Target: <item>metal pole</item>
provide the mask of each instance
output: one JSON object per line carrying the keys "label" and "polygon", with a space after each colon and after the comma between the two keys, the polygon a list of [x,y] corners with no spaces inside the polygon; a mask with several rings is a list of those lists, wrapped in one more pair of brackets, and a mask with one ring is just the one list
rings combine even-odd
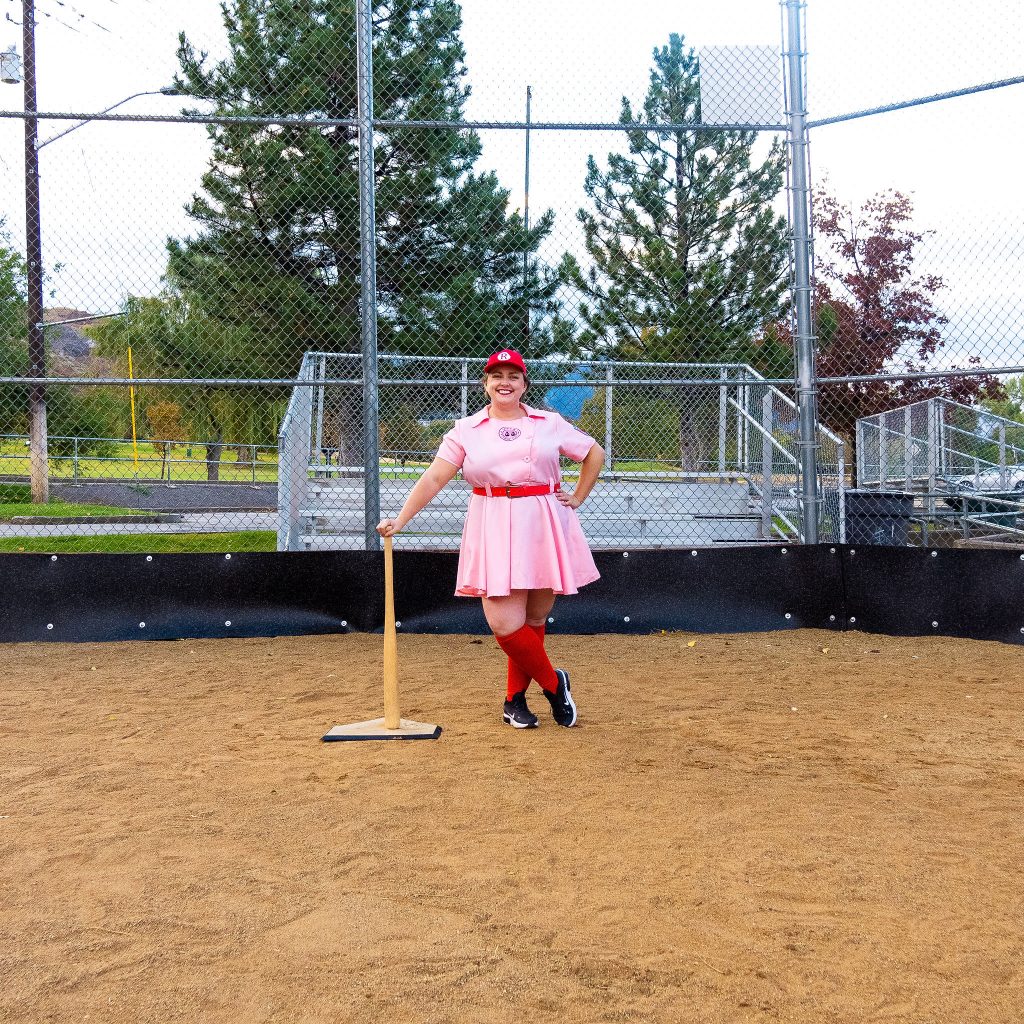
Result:
{"label": "metal pole", "polygon": [[[34,30],[35,22],[34,0],[23,0],[22,9],[24,64],[24,109],[26,113],[24,151],[25,173],[27,300],[29,376],[37,378],[45,377],[45,350],[43,330],[43,277],[40,197],[37,142],[38,120],[34,115],[37,110],[35,44]],[[30,474],[32,502],[47,503],[49,496],[46,392],[45,385],[33,384],[30,391],[29,405],[30,423]]]}
{"label": "metal pole", "polygon": [[[727,398],[728,400],[727,386],[719,385],[719,426],[718,449],[718,466],[719,480],[723,480],[725,475],[726,459],[727,429],[728,409]],[[721,371],[723,376],[728,374],[729,370],[724,367]]]}
{"label": "metal pole", "polygon": [[904,482],[905,488],[908,492],[913,489],[913,481],[912,448],[913,441],[912,434],[912,417],[911,406],[907,406],[904,411],[904,430],[903,434],[904,454]]}
{"label": "metal pole", "polygon": [[527,85],[526,100],[525,164],[524,197],[524,240],[523,263],[523,281],[525,312],[525,341],[529,342],[531,330],[531,315],[529,291],[529,270],[528,266],[529,246],[528,236],[529,232],[530,141],[532,87]]}
{"label": "metal pole", "polygon": [[1007,487],[1007,465],[1006,442],[1006,429],[1005,424],[1000,424],[998,429],[999,441],[999,485],[1001,490],[1005,491]]}
{"label": "metal pole", "polygon": [[773,431],[773,396],[769,393],[762,398],[762,426],[764,430],[762,441],[761,489],[762,493],[762,539],[769,540],[773,535],[774,461],[774,452],[770,441]]}
{"label": "metal pole", "polygon": [[604,467],[607,472],[611,472],[614,464],[613,445],[614,434],[613,429],[613,413],[614,367],[610,364],[606,369],[607,386],[605,390],[605,452]]}
{"label": "metal pole", "polygon": [[928,451],[928,491],[927,510],[930,516],[935,514],[937,479],[939,471],[939,444],[940,428],[938,418],[938,407],[935,399],[928,399],[927,437]]}
{"label": "metal pole", "polygon": [[364,461],[364,510],[365,544],[367,550],[380,550],[380,538],[375,529],[380,517],[379,443],[376,280],[376,249],[375,226],[373,101],[372,50],[372,0],[356,0],[356,21],[358,100],[359,182],[361,271],[361,293],[360,300],[362,345]]}
{"label": "metal pole", "polygon": [[799,0],[783,0],[786,16],[784,51],[787,65],[788,95],[787,111],[788,139],[791,180],[790,191],[790,212],[793,244],[795,328],[797,359],[797,400],[799,411],[799,435],[804,541],[809,544],[818,543],[818,493],[816,448],[817,404],[817,384],[815,375],[811,272],[812,250],[809,185],[808,180],[808,144],[803,70],[805,54],[802,43],[802,15],[805,4]]}

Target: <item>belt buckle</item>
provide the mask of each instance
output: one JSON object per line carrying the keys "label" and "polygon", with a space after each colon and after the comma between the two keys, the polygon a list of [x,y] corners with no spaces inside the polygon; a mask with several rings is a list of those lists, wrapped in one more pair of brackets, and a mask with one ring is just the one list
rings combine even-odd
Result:
{"label": "belt buckle", "polygon": [[509,482],[506,482],[505,491],[505,496],[510,499],[512,498],[511,490],[513,485]]}

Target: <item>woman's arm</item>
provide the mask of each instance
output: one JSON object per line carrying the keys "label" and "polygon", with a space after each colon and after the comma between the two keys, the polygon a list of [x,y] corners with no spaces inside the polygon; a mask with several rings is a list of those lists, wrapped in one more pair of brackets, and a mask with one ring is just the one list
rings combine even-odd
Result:
{"label": "woman's arm", "polygon": [[596,443],[590,449],[580,467],[579,479],[573,493],[557,492],[556,497],[562,504],[574,509],[579,507],[591,492],[598,478],[604,462],[604,449]]}
{"label": "woman's arm", "polygon": [[388,537],[398,532],[425,507],[434,499],[437,495],[458,473],[459,467],[439,457],[436,457],[414,486],[397,517],[383,519],[376,529],[381,536]]}

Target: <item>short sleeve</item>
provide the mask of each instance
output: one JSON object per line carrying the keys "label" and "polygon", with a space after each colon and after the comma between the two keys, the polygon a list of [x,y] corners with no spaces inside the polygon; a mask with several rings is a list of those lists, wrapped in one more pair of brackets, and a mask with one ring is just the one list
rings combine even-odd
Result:
{"label": "short sleeve", "polygon": [[461,469],[465,459],[465,449],[458,439],[459,425],[457,424],[443,436],[441,443],[437,452],[437,456]]}
{"label": "short sleeve", "polygon": [[577,462],[582,462],[590,451],[597,443],[591,436],[581,430],[559,415],[556,420],[556,430],[560,453]]}

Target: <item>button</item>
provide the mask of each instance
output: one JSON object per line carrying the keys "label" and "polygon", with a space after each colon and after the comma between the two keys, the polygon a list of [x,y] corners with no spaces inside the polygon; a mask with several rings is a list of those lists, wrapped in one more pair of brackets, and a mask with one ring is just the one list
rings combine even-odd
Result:
{"label": "button", "polygon": [[525,462],[530,462],[531,460],[529,456],[527,456],[523,458],[524,463]]}

